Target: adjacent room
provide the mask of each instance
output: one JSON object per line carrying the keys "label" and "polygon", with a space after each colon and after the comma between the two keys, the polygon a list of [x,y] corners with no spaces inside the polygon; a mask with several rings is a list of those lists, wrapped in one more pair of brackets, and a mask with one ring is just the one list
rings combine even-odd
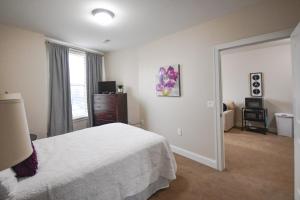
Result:
{"label": "adjacent room", "polygon": [[0,200],[192,200],[300,200],[300,0],[106,0],[0,0]]}
{"label": "adjacent room", "polygon": [[[251,173],[252,181],[260,187],[262,182],[268,180],[285,192],[284,196],[288,196],[293,189],[293,165],[294,161],[293,150],[293,99],[291,42],[289,38],[240,47],[226,50],[221,53],[222,79],[223,108],[225,155],[225,166],[227,170],[246,176]],[[268,188],[268,184],[263,187]],[[263,169],[263,175],[260,170]]]}
{"label": "adjacent room", "polygon": [[[276,116],[282,116],[279,114],[286,114],[288,117],[293,111],[293,97],[291,48],[290,39],[284,39],[280,40],[242,47],[223,51],[221,56],[222,70],[223,102],[229,107],[223,111],[229,110],[228,111],[232,110],[232,120],[225,123],[224,131],[230,131],[231,128],[235,127],[252,129],[254,131],[264,133],[266,129],[270,132],[277,134],[278,125],[276,122]],[[258,104],[262,99],[262,105],[254,108],[265,108],[266,116],[262,118],[262,122],[266,121],[266,123],[256,124],[250,121],[246,124],[243,120],[242,109],[247,107],[247,104],[251,107],[251,103],[256,104],[255,100],[258,100]],[[292,130],[281,133],[292,138]],[[226,113],[224,113],[226,122]]]}

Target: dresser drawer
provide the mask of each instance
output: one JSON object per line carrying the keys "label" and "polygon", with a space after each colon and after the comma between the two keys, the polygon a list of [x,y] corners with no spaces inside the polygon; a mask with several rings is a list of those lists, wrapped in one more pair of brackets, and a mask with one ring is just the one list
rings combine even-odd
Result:
{"label": "dresser drawer", "polygon": [[94,111],[106,111],[115,112],[116,108],[116,97],[112,95],[94,95],[94,99],[93,106]]}
{"label": "dresser drawer", "polygon": [[126,93],[124,94],[94,94],[93,99],[93,122],[94,126],[97,126],[105,124],[112,123],[119,121],[120,122],[127,123],[127,95]]}
{"label": "dresser drawer", "polygon": [[116,121],[116,114],[111,112],[95,112],[94,116],[95,120],[96,121],[101,120],[105,120]]}
{"label": "dresser drawer", "polygon": [[100,111],[106,111],[115,112],[116,108],[116,105],[109,102],[107,103],[94,103],[94,107],[93,108],[95,112]]}
{"label": "dresser drawer", "polygon": [[110,103],[115,104],[116,100],[116,97],[112,95],[94,95],[94,103],[97,104],[105,104]]}

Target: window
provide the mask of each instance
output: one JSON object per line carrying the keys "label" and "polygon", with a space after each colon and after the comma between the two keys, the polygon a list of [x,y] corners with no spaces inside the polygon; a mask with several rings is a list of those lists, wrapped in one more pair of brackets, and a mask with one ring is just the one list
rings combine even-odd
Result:
{"label": "window", "polygon": [[78,51],[70,49],[69,54],[69,65],[70,77],[71,97],[72,109],[73,119],[83,118],[88,116],[87,105],[87,101],[86,80],[86,54],[83,52]]}

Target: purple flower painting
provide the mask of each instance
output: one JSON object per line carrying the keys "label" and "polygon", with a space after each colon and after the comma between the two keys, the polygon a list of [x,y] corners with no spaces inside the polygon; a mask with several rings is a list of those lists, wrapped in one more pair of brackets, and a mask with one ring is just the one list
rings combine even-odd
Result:
{"label": "purple flower painting", "polygon": [[179,97],[180,95],[180,66],[178,65],[169,65],[171,66],[161,67],[160,66],[159,70],[157,78],[156,90],[157,96],[162,96]]}

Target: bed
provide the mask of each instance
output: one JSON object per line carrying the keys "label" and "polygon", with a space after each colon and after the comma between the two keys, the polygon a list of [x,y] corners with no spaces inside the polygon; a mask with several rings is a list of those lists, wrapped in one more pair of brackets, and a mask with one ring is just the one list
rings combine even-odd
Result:
{"label": "bed", "polygon": [[17,186],[12,199],[19,200],[98,200],[148,199],[152,194],[161,189],[168,187],[170,182],[176,178],[176,163],[172,152],[168,143],[165,138],[159,135],[145,130],[120,123],[115,123],[73,132],[64,135],[33,141],[38,154],[39,166],[38,172],[35,176],[18,180]]}

